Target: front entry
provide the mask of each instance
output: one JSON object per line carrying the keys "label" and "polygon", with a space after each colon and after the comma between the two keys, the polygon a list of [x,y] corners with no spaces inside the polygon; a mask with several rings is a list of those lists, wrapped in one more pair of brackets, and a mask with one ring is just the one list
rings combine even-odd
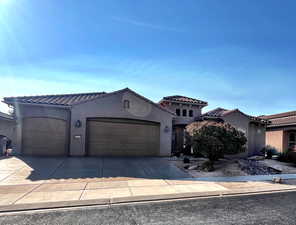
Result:
{"label": "front entry", "polygon": [[159,156],[160,148],[160,124],[158,123],[137,120],[125,119],[117,119],[97,118],[95,119],[89,119],[87,122],[87,149],[88,155],[93,156]]}

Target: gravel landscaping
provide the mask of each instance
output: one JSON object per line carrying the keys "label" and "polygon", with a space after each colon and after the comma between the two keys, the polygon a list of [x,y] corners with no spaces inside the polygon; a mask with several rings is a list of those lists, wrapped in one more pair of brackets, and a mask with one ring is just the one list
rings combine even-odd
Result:
{"label": "gravel landscaping", "polygon": [[[176,166],[184,171],[186,171],[190,176],[198,178],[199,177],[226,177],[237,176],[260,175],[264,175],[287,174],[291,174],[296,173],[296,165],[292,163],[287,163],[272,159],[263,159],[259,157],[254,157],[247,159],[221,159],[215,162],[214,165],[215,170],[211,172],[205,171],[202,168],[202,164],[208,159],[204,158],[200,158],[188,157],[180,156],[182,157],[174,157],[169,160],[173,161]],[[184,163],[184,158],[189,158],[189,163]]]}

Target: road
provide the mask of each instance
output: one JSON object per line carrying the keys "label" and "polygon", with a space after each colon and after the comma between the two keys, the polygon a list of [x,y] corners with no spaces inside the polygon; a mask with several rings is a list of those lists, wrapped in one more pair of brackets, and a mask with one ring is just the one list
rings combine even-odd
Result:
{"label": "road", "polygon": [[256,195],[200,199],[176,201],[141,203],[129,205],[115,205],[103,207],[97,206],[54,210],[34,211],[15,214],[17,215],[0,215],[0,224],[6,225],[13,224],[23,225],[24,224],[36,224],[40,225],[51,224],[79,224],[83,225],[92,224],[130,224],[134,225],[139,224],[169,224],[167,225],[182,224],[220,225],[229,224],[237,225],[244,224],[254,224],[259,225],[263,224],[284,225],[292,225],[296,224],[296,192],[287,192],[285,193],[276,193]]}

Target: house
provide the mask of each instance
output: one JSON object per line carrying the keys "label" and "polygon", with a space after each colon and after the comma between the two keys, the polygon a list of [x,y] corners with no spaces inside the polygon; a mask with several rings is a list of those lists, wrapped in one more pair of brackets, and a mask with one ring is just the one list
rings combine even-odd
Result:
{"label": "house", "polygon": [[16,148],[16,153],[27,155],[60,156],[170,156],[172,152],[181,151],[184,147],[184,135],[185,127],[192,122],[206,118],[221,118],[246,133],[248,140],[249,155],[264,146],[265,136],[264,120],[249,116],[237,110],[227,110],[219,108],[202,115],[202,109],[209,104],[201,100],[178,95],[165,97],[157,104],[127,88],[109,93],[103,92],[57,95],[10,97],[4,98],[4,102],[14,109],[14,114],[16,118],[15,138]]}
{"label": "house", "polygon": [[16,125],[15,120],[13,117],[13,116],[0,112],[0,156],[3,152],[3,149],[6,148],[6,140],[14,140],[15,138],[15,129]]}
{"label": "house", "polygon": [[172,121],[174,113],[127,88],[122,90],[109,93],[102,92],[77,94],[36,96],[18,97],[10,97],[4,98],[4,102],[13,107],[17,117],[16,138],[17,150],[19,154],[29,155],[64,156],[101,156],[105,155],[112,156],[170,156],[171,152]]}
{"label": "house", "polygon": [[208,105],[208,103],[204,101],[183,96],[176,95],[174,96],[168,96],[163,98],[159,103],[162,107],[164,107],[173,112],[176,112],[172,122],[173,129],[172,136],[172,152],[177,152],[181,151],[184,147],[185,141],[185,127],[189,124],[195,121],[200,119],[202,114],[202,109]]}
{"label": "house", "polygon": [[266,145],[268,145],[277,149],[277,151],[282,153],[287,151],[290,149],[295,149],[296,145],[296,111],[289,111],[291,112],[287,112],[276,114],[264,116],[260,117],[267,120],[269,120],[269,122],[267,126],[266,135]]}
{"label": "house", "polygon": [[230,110],[222,108],[217,108],[215,109],[203,114],[202,117],[204,119],[219,119],[231,125],[238,130],[244,133],[247,138],[247,150],[245,154],[249,156],[259,153],[265,145],[265,141],[266,121],[261,118],[248,115],[242,112],[238,109]]}

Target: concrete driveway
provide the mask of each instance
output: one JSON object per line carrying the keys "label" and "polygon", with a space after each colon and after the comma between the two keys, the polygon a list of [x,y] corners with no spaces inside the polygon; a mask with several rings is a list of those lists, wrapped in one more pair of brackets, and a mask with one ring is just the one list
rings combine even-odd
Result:
{"label": "concrete driveway", "polygon": [[11,185],[43,183],[48,183],[82,181],[118,180],[141,179],[170,179],[189,178],[188,174],[182,171],[175,166],[167,158],[109,158],[103,157],[99,158],[87,157],[48,158],[40,157],[12,157],[8,158],[2,157],[0,160],[0,185]]}

